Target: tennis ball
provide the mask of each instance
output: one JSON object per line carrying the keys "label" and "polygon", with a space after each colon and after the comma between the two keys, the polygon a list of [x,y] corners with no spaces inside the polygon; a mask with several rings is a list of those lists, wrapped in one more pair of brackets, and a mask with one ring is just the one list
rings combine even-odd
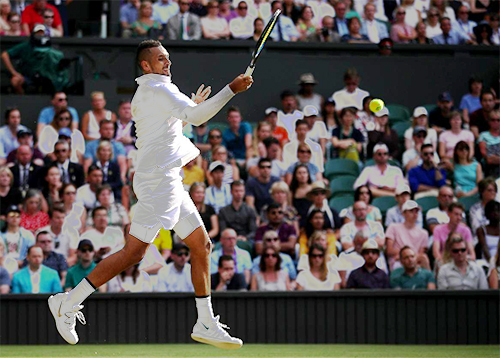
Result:
{"label": "tennis ball", "polygon": [[374,113],[375,113],[383,109],[384,107],[384,102],[380,99],[372,99],[369,105],[370,110]]}

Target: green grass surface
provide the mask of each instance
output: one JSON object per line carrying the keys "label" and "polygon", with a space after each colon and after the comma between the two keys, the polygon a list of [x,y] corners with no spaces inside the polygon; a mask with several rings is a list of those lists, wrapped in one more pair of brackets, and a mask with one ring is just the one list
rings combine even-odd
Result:
{"label": "green grass surface", "polygon": [[500,346],[406,346],[384,345],[280,345],[273,344],[267,345],[250,344],[246,345],[241,349],[233,351],[222,350],[209,346],[198,344],[182,344],[162,345],[158,344],[140,345],[85,345],[81,344],[74,346],[61,345],[53,346],[0,346],[0,357],[62,357],[66,358],[79,357],[119,357],[123,358],[132,357],[215,357],[219,358],[230,357],[277,357],[281,358],[292,357],[354,357],[358,358],[367,357],[423,357],[428,358],[449,357],[456,358],[465,357],[496,358],[500,357]]}

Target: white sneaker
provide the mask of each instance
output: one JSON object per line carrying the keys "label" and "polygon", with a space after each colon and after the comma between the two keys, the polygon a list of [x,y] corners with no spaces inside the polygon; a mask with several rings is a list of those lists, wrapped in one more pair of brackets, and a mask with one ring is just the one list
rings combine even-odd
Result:
{"label": "white sneaker", "polygon": [[57,330],[64,340],[73,345],[78,343],[79,339],[75,329],[76,323],[76,317],[82,324],[86,324],[85,318],[82,312],[79,311],[84,307],[80,304],[68,309],[63,306],[68,296],[68,293],[58,293],[58,294],[50,296],[48,300],[48,305],[56,323]]}
{"label": "white sneaker", "polygon": [[220,316],[216,316],[215,319],[207,324],[203,323],[199,320],[195,323],[191,337],[192,339],[201,343],[209,344],[222,349],[238,349],[242,347],[243,343],[241,339],[232,337],[224,330],[230,328],[226,325],[219,322]]}

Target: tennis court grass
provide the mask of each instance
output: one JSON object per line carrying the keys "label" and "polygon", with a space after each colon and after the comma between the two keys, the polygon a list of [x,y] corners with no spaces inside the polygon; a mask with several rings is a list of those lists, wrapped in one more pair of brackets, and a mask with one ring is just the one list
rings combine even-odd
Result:
{"label": "tennis court grass", "polygon": [[420,346],[370,345],[281,345],[271,344],[267,345],[255,344],[245,345],[242,349],[234,351],[221,350],[209,346],[196,344],[180,344],[162,345],[158,344],[128,345],[88,345],[80,344],[75,346],[62,345],[44,346],[0,346],[0,357],[62,357],[66,358],[81,357],[118,357],[122,358],[137,357],[215,357],[219,358],[230,357],[277,357],[281,358],[292,357],[337,357],[341,358],[388,357],[394,358],[399,357],[409,358],[417,357],[434,358],[447,357],[456,358],[465,357],[496,358],[500,357],[500,346]]}

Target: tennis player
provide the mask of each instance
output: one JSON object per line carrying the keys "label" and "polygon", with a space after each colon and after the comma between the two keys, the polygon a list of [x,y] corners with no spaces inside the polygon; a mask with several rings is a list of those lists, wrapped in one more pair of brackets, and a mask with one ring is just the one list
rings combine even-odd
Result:
{"label": "tennis player", "polygon": [[161,227],[174,230],[191,250],[192,277],[198,317],[191,336],[194,340],[226,349],[238,349],[244,344],[240,339],[231,337],[226,331],[227,326],[219,322],[219,316],[214,317],[210,294],[209,257],[212,245],[199,213],[188,194],[183,188],[180,172],[181,167],[199,155],[199,151],[182,133],[183,121],[198,126],[208,121],[223,108],[235,94],[246,91],[253,83],[252,77],[240,75],[213,97],[205,101],[210,93],[210,88],[201,86],[193,100],[181,93],[171,80],[171,62],[169,54],[159,41],[145,40],[137,48],[137,63],[144,74],[135,80],[139,86],[132,101],[132,112],[137,131],[138,163],[133,184],[138,199],[137,208],[130,228],[128,241],[123,249],[100,262],[91,273],[69,292],[56,294],[49,298],[48,303],[60,334],[69,344],[76,344],[79,339],[75,329],[77,317],[82,324],[86,324],[81,303],[99,287],[127,268],[141,261],[148,247],[154,240]]}

